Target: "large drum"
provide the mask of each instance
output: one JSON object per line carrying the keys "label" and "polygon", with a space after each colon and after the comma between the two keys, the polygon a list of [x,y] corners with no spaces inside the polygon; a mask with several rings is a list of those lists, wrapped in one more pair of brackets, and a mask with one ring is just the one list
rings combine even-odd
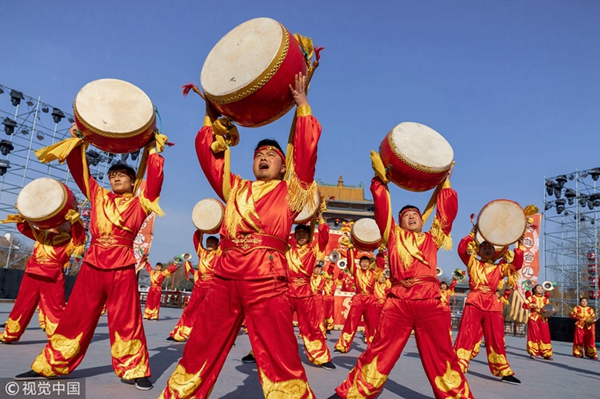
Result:
{"label": "large drum", "polygon": [[304,206],[302,210],[294,220],[294,224],[305,224],[309,222],[317,216],[319,208],[321,204],[321,199],[320,194],[316,190],[313,203],[308,203]]}
{"label": "large drum", "polygon": [[20,214],[29,222],[43,229],[56,228],[66,222],[65,216],[70,209],[77,209],[77,204],[74,195],[68,187],[55,179],[45,177],[36,179],[29,183],[22,189],[17,198],[16,207]]}
{"label": "large drum", "polygon": [[101,150],[113,153],[129,153],[141,149],[152,139],[156,123],[154,107],[150,99],[142,90],[130,83],[116,79],[98,79],[87,84],[78,92],[73,105],[76,124],[88,141]]}
{"label": "large drum", "polygon": [[507,246],[512,244],[521,238],[525,231],[527,223],[527,219],[523,210],[519,204],[510,200],[501,199],[492,201],[484,206],[480,212],[477,219],[477,228],[484,240],[496,246]]}
{"label": "large drum", "polygon": [[374,219],[366,218],[361,218],[354,223],[352,227],[351,234],[352,241],[357,248],[368,251],[372,251],[378,248],[382,242],[382,238],[378,227]]}
{"label": "large drum", "polygon": [[192,213],[192,220],[197,229],[208,234],[213,234],[218,232],[224,219],[224,206],[218,199],[207,198],[198,202],[194,207]]}
{"label": "large drum", "polygon": [[381,143],[379,151],[383,163],[387,170],[387,176],[394,183],[400,187],[410,191],[420,192],[432,189],[444,180],[452,165],[454,155],[452,147],[441,135],[434,130],[422,124],[411,122],[403,122],[392,129]]}
{"label": "large drum", "polygon": [[307,65],[303,54],[299,45],[291,33],[280,23],[270,18],[256,18],[243,23],[232,30],[219,41],[207,56],[201,71],[200,82],[206,96],[217,110],[222,114],[230,117],[239,124],[246,127],[255,127],[267,124],[280,118],[295,105],[288,86],[294,84],[294,75],[300,72],[306,76]]}

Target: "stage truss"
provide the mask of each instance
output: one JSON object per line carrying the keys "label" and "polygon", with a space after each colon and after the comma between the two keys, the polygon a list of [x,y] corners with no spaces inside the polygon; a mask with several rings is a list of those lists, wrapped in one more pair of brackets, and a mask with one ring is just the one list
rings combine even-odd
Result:
{"label": "stage truss", "polygon": [[588,297],[589,305],[598,310],[600,294],[598,280],[600,276],[598,268],[599,234],[600,189],[598,183],[600,168],[578,171],[545,179],[544,198],[544,252],[545,280],[556,282],[556,292],[552,294],[551,299],[559,316],[568,316],[573,307],[577,306],[580,297]]}
{"label": "stage truss", "polygon": [[[64,183],[73,191],[81,208],[82,219],[87,228],[89,207],[84,196],[71,178],[66,163],[61,165],[56,161],[49,164],[42,164],[34,154],[35,150],[58,142],[70,136],[69,129],[74,121],[73,116],[59,108],[27,95],[19,91],[0,84],[0,219],[5,219],[8,214],[16,213],[15,205],[17,197],[22,188],[34,179],[45,177],[51,177]],[[23,267],[32,250],[33,242],[19,233],[15,224],[0,224],[0,267]],[[110,187],[106,173],[111,164],[129,159],[129,163],[137,168],[139,152],[128,154],[110,154],[90,146],[86,153],[91,173],[102,187]]]}

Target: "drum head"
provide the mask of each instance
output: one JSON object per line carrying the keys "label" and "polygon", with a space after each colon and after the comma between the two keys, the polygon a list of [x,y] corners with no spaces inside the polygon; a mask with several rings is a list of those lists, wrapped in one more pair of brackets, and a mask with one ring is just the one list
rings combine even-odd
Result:
{"label": "drum head", "polygon": [[314,201],[310,203],[305,204],[302,210],[295,219],[294,222],[296,224],[304,224],[312,220],[317,214],[318,209],[320,205],[320,195],[318,191],[316,191],[314,197]]}
{"label": "drum head", "polygon": [[220,228],[224,215],[224,207],[220,201],[211,198],[207,198],[198,202],[194,207],[192,213],[192,220],[197,229],[209,233],[214,233]]}
{"label": "drum head", "polygon": [[138,134],[141,130],[145,130],[154,119],[154,108],[150,99],[142,90],[130,83],[116,79],[99,79],[86,84],[77,94],[74,104],[74,110],[78,120],[93,131],[103,135],[117,135],[125,137]]}
{"label": "drum head", "polygon": [[380,232],[379,228],[376,223],[374,219],[366,218],[361,218],[354,223],[352,229],[351,233],[353,238],[364,244],[376,244],[380,242],[382,238]]}
{"label": "drum head", "polygon": [[478,229],[484,239],[495,246],[507,246],[512,244],[518,240],[523,234],[526,228],[526,217],[523,210],[520,205],[513,201],[507,200],[496,200],[485,205],[478,215],[477,224]]}
{"label": "drum head", "polygon": [[236,92],[251,84],[256,80],[261,78],[264,72],[270,70],[271,63],[278,58],[284,37],[284,27],[275,20],[268,18],[255,18],[239,25],[224,36],[214,47],[207,56],[201,71],[200,82],[204,91],[214,96],[225,96]]}
{"label": "drum head", "polygon": [[32,221],[40,221],[45,220],[57,214],[65,206],[67,199],[66,187],[61,183],[54,179],[45,177],[36,179],[29,183],[22,189],[17,198],[16,207],[21,215],[26,219]]}
{"label": "drum head", "polygon": [[425,125],[412,122],[403,122],[395,127],[388,136],[389,143],[390,147],[396,156],[415,169],[421,171],[428,173],[439,173],[448,170],[452,163],[454,156],[453,150],[449,143],[439,133]]}

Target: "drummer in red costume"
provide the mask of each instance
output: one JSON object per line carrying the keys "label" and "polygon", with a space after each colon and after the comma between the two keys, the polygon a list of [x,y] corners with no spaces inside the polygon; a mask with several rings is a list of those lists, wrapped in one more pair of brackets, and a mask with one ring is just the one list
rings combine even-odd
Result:
{"label": "drummer in red costume", "polygon": [[414,206],[405,206],[399,213],[400,226],[394,223],[391,208],[391,200],[387,187],[378,176],[373,179],[371,185],[375,206],[375,219],[380,229],[383,243],[387,246],[392,286],[385,303],[375,337],[364,353],[359,357],[358,362],[331,398],[375,398],[381,392],[389,374],[401,355],[413,328],[422,363],[436,398],[473,398],[472,394],[453,351],[441,302],[439,284],[436,274],[437,262],[437,251],[441,248],[447,248],[451,229],[458,207],[456,192],[450,188],[449,175],[437,196],[437,213],[429,232],[422,233],[423,221],[420,211]]}
{"label": "drummer in red costume", "polygon": [[458,255],[467,267],[470,291],[466,299],[458,335],[454,344],[454,349],[458,357],[462,372],[466,373],[474,350],[483,333],[487,355],[488,363],[491,373],[505,382],[519,384],[520,380],[516,378],[506,358],[506,350],[504,344],[504,320],[502,316],[502,307],[497,305],[496,290],[503,278],[508,277],[520,270],[523,265],[523,251],[520,247],[520,242],[515,246],[514,253],[508,250],[498,264],[494,263],[496,251],[493,245],[485,241],[478,245],[474,238],[475,231],[462,239],[458,247]]}
{"label": "drummer in red costume", "polygon": [[323,280],[322,291],[323,314],[324,318],[324,327],[327,334],[331,334],[331,332],[334,328],[334,310],[335,296],[334,296],[337,286],[334,278],[333,267],[334,269],[333,263],[329,262],[328,266],[323,268],[322,276]]}
{"label": "drummer in red costume", "polygon": [[147,175],[146,188],[137,196],[133,195],[135,171],[127,164],[114,164],[108,172],[112,191],[102,188],[82,164],[84,145],[71,152],[67,159],[71,175],[91,203],[90,229],[91,243],[86,253],[69,301],[54,334],[41,354],[35,360],[30,371],[14,378],[22,380],[68,375],[80,364],[90,344],[104,304],[109,315],[108,324],[113,369],[122,382],[134,385],[141,390],[148,390],[152,388],[148,351],[142,321],[142,316],[135,267],[136,261],[133,250],[134,238],[148,215],[153,211],[162,214],[158,202],[163,180],[163,158],[157,152],[153,141],[147,163]]}
{"label": "drummer in red costume", "polygon": [[354,278],[355,294],[352,298],[350,309],[334,351],[340,353],[345,353],[349,351],[363,315],[365,320],[365,332],[366,342],[370,343],[377,327],[376,323],[379,319],[379,312],[376,305],[377,301],[374,294],[376,279],[382,270],[378,272],[371,267],[371,258],[365,255],[361,256],[359,262],[359,267],[356,267],[354,260],[358,251],[354,249],[348,249],[348,264],[347,269]]}
{"label": "drummer in red costume", "polygon": [[149,262],[145,260],[144,265],[149,275],[151,285],[148,291],[143,317],[145,319],[158,321],[162,296],[162,285],[165,279],[171,275],[177,268],[177,264],[175,263],[170,266],[167,270],[163,270],[163,264],[159,262],[155,265],[155,269],[153,270]]}
{"label": "drummer in red costume", "polygon": [[320,312],[310,285],[310,278],[313,273],[318,258],[323,258],[329,239],[329,227],[319,212],[318,240],[317,244],[311,239],[312,234],[310,226],[304,225],[297,225],[295,229],[294,238],[295,243],[288,245],[286,256],[289,269],[288,275],[290,280],[289,289],[289,294],[292,311],[297,313],[299,330],[303,340],[307,357],[310,362],[318,366],[331,370],[337,368],[331,361],[331,356],[321,327],[322,321],[322,312]]}
{"label": "drummer in red costume", "polygon": [[27,263],[25,271],[14,306],[6,323],[4,331],[0,336],[0,342],[5,343],[18,342],[25,331],[39,303],[40,322],[48,337],[52,336],[60,319],[65,307],[65,283],[63,269],[69,262],[71,255],[82,255],[86,236],[83,225],[77,212],[73,210],[67,213],[68,222],[57,229],[42,230],[34,227],[20,215],[10,215],[6,222],[17,222],[17,228],[24,235],[35,241],[33,252]]}
{"label": "drummer in red costume", "polygon": [[185,264],[187,274],[192,271],[194,280],[194,286],[191,297],[180,318],[167,340],[182,342],[187,340],[191,332],[198,313],[197,310],[199,306],[205,298],[212,283],[214,275],[214,268],[217,260],[221,253],[219,246],[219,239],[213,235],[206,238],[206,248],[202,247],[203,231],[197,230],[194,234],[193,239],[196,252],[199,257],[198,270],[194,270],[188,261]]}
{"label": "drummer in red costume", "polygon": [[[275,140],[261,140],[255,150],[253,168],[256,181],[245,180],[233,174],[225,174],[224,155],[210,150],[214,141],[213,124],[216,114],[208,103],[205,124],[196,137],[196,149],[201,166],[216,193],[226,202],[225,218],[220,231],[222,256],[217,260],[213,285],[198,311],[203,316],[197,319],[181,359],[162,394],[161,398],[177,398],[208,397],[245,318],[264,396],[275,397],[314,398],[299,356],[288,294],[287,264],[285,256],[286,241],[294,220],[309,199],[314,197],[317,188],[314,178],[318,142],[322,127],[312,115],[305,92],[306,78],[296,74],[295,88],[289,87],[297,106],[293,156],[289,180],[282,180],[286,172],[285,156]],[[224,192],[223,181],[230,184],[230,192]]]}
{"label": "drummer in red costume", "polygon": [[529,316],[527,326],[527,343],[526,347],[527,351],[530,355],[530,358],[534,359],[538,356],[542,356],[546,360],[553,360],[553,353],[550,332],[548,323],[548,319],[541,314],[542,308],[549,304],[549,290],[545,294],[542,285],[535,285],[532,290],[533,294],[526,292],[526,301],[522,305],[524,309],[529,309]]}

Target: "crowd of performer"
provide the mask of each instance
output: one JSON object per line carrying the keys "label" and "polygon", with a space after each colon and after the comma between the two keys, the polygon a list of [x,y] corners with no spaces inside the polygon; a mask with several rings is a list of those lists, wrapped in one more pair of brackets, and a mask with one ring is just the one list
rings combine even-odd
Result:
{"label": "crowd of performer", "polygon": [[[292,321],[294,312],[308,361],[326,370],[336,369],[326,337],[334,327],[334,292],[340,288],[353,291],[351,306],[333,353],[348,353],[360,323],[364,319],[366,349],[331,398],[378,397],[410,337],[414,335],[426,376],[436,398],[474,398],[465,375],[484,338],[490,372],[505,382],[520,384],[509,364],[504,341],[503,303],[510,293],[497,291],[503,280],[512,276],[523,266],[523,246],[519,240],[511,250],[498,251],[490,242],[476,240],[476,227],[458,243],[458,255],[465,265],[469,288],[458,334],[453,344],[450,303],[459,275],[449,284],[438,279],[438,250],[452,248],[450,235],[458,209],[458,196],[450,185],[451,168],[436,191],[434,216],[428,231],[423,228],[431,210],[407,204],[394,216],[387,179],[377,166],[377,154],[372,154],[375,175],[370,186],[374,201],[374,217],[383,241],[378,251],[361,250],[358,245],[346,249],[347,266],[336,273],[334,263],[327,260],[329,228],[320,210],[310,222],[293,226],[295,218],[315,196],[317,186],[314,180],[321,126],[313,115],[306,94],[307,78],[299,73],[289,89],[295,103],[295,134],[286,155],[277,141],[268,138],[257,142],[251,167],[255,180],[247,180],[230,172],[224,146],[214,145],[224,122],[210,103],[206,101],[206,118],[194,141],[200,166],[217,196],[226,204],[219,237],[197,230],[192,238],[199,265],[194,270],[189,259],[178,258],[165,270],[160,262],[153,269],[147,258],[141,261],[150,274],[151,286],[142,313],[132,245],[136,233],[150,212],[161,213],[158,203],[163,180],[163,159],[154,140],[148,146],[146,189],[135,195],[136,170],[118,162],[107,171],[111,190],[102,188],[82,163],[84,146],[76,147],[66,158],[72,177],[91,204],[90,241],[69,302],[65,302],[62,268],[72,255],[81,255],[85,241],[83,226],[77,212],[70,212],[61,228],[44,230],[35,227],[16,214],[5,222],[16,222],[20,231],[36,242],[17,299],[0,339],[3,344],[19,341],[39,304],[49,340],[28,371],[15,377],[16,381],[47,378],[71,374],[85,356],[103,309],[107,310],[112,368],[121,381],[143,391],[153,388],[143,319],[158,320],[163,281],[181,265],[194,285],[189,302],[166,340],[186,343],[181,358],[159,397],[164,398],[208,398],[242,326],[246,328],[253,351],[243,360],[255,362],[264,397],[315,398],[299,355],[298,342]],[[540,312],[550,301],[539,284],[532,289],[523,306],[529,310],[526,350],[532,358],[553,359],[547,316]],[[570,315],[577,323],[572,355],[597,359],[592,310],[584,297]]]}

